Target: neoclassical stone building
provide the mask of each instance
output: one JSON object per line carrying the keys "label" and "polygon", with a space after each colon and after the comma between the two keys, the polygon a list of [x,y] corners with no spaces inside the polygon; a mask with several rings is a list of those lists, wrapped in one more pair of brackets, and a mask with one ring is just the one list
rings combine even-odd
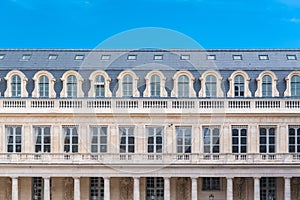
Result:
{"label": "neoclassical stone building", "polygon": [[204,199],[217,200],[281,200],[300,199],[300,62],[300,49],[188,50],[184,49],[164,50],[149,49],[135,50],[27,49],[0,49],[0,199],[9,200],[51,200],[141,200],[200,200]]}

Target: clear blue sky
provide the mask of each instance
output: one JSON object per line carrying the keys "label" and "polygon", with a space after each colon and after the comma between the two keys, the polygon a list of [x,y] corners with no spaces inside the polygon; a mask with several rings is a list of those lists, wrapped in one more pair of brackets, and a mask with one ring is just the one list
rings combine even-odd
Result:
{"label": "clear blue sky", "polygon": [[[184,34],[196,41],[205,48],[300,48],[300,0],[0,0],[0,17],[1,21],[0,36],[0,48],[94,48],[109,38],[124,31],[146,27],[156,27],[170,29]],[[168,41],[169,43],[163,44],[161,48],[182,47],[178,38],[163,35],[157,39],[163,42]],[[151,41],[149,31],[144,31],[146,35],[137,34],[125,43],[114,43],[113,48],[132,48],[130,40],[135,37],[140,37],[139,40]],[[175,46],[168,46],[171,42]]]}

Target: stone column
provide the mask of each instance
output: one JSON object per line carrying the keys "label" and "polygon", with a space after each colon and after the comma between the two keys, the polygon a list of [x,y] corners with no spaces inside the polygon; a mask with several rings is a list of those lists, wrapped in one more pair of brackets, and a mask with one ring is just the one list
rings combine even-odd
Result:
{"label": "stone column", "polygon": [[12,200],[18,200],[18,177],[11,177],[12,181]]}
{"label": "stone column", "polygon": [[233,179],[234,178],[230,177],[225,178],[227,179],[227,200],[233,200]]}
{"label": "stone column", "polygon": [[260,200],[260,177],[254,177],[254,200]]}
{"label": "stone column", "polygon": [[198,196],[197,195],[198,191],[198,187],[197,184],[198,178],[197,177],[193,177],[191,178],[192,184],[191,190],[193,190],[191,192],[192,196],[192,200],[198,200]]}
{"label": "stone column", "polygon": [[170,200],[170,177],[164,177],[164,200]]}
{"label": "stone column", "polygon": [[140,200],[140,186],[139,188],[140,184],[140,180],[139,182],[140,178],[139,177],[135,177],[133,178],[134,180],[134,200]]}
{"label": "stone column", "polygon": [[284,177],[284,181],[285,185],[284,190],[284,200],[291,200],[291,177]]}
{"label": "stone column", "polygon": [[50,200],[50,195],[51,191],[50,186],[50,177],[43,177],[44,183],[44,200]]}
{"label": "stone column", "polygon": [[74,181],[74,200],[80,200],[80,177],[73,177]]}
{"label": "stone column", "polygon": [[104,177],[104,200],[110,200],[110,177]]}

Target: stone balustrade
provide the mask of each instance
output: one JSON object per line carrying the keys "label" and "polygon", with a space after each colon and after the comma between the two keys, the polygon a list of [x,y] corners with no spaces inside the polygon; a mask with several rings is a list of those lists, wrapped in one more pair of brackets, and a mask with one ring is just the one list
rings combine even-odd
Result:
{"label": "stone balustrade", "polygon": [[218,113],[278,113],[282,114],[285,113],[300,113],[300,103],[300,99],[281,98],[277,99],[211,99],[160,99],[150,99],[146,98],[128,99],[91,99],[87,98],[81,99],[38,99],[26,98],[14,99],[4,98],[0,100],[0,108],[3,113],[85,113],[172,113],[205,113],[209,114]]}

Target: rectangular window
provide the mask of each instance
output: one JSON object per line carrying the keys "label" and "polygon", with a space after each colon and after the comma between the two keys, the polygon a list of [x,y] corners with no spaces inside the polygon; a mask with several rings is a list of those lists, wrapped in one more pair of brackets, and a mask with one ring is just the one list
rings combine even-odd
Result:
{"label": "rectangular window", "polygon": [[22,127],[20,126],[6,126],[6,136],[7,152],[21,152],[22,150]]}
{"label": "rectangular window", "polygon": [[0,60],[3,60],[5,58],[5,54],[0,54]]}
{"label": "rectangular window", "polygon": [[179,126],[181,127],[176,127],[177,146],[177,153],[191,153],[192,144],[191,143],[192,131],[192,127],[188,127],[182,126],[183,127]]}
{"label": "rectangular window", "polygon": [[90,127],[91,133],[91,152],[94,153],[103,153],[107,152],[107,127],[105,126],[92,126]]}
{"label": "rectangular window", "polygon": [[31,58],[31,54],[23,54],[21,60],[26,61],[30,60]]}
{"label": "rectangular window", "polygon": [[276,187],[276,178],[274,177],[262,177],[260,180],[260,200],[276,200],[276,192],[277,194]]}
{"label": "rectangular window", "polygon": [[233,60],[242,60],[242,55],[233,55],[232,58],[233,56]]}
{"label": "rectangular window", "polygon": [[34,132],[35,148],[35,152],[51,152],[51,141],[50,126],[38,126],[34,127]]}
{"label": "rectangular window", "polygon": [[147,177],[146,180],[146,200],[163,200],[164,198],[164,179],[161,177]]}
{"label": "rectangular window", "polygon": [[122,127],[119,127],[120,145],[120,153],[134,153],[135,151],[135,142],[134,131],[134,127],[130,126],[126,126]]}
{"label": "rectangular window", "polygon": [[216,60],[216,55],[207,55],[207,60]]}
{"label": "rectangular window", "polygon": [[220,153],[220,131],[219,127],[213,126],[206,126],[208,127],[203,127],[203,135],[204,149],[204,153]]}
{"label": "rectangular window", "polygon": [[110,57],[110,55],[102,55],[101,58],[101,60],[110,60],[111,55]]}
{"label": "rectangular window", "polygon": [[289,152],[292,153],[300,153],[300,127],[299,125],[297,126],[289,126]]}
{"label": "rectangular window", "polygon": [[128,55],[127,60],[136,60],[137,59],[137,55]]}
{"label": "rectangular window", "polygon": [[180,58],[182,60],[190,60],[190,55],[181,55]]}
{"label": "rectangular window", "polygon": [[76,55],[74,59],[77,60],[84,60],[84,55]]}
{"label": "rectangular window", "polygon": [[247,153],[247,126],[232,126],[232,153]]}
{"label": "rectangular window", "polygon": [[70,125],[72,126],[63,126],[63,138],[64,148],[64,152],[69,153],[77,153],[78,151],[78,127],[76,126]]}
{"label": "rectangular window", "polygon": [[220,178],[218,177],[203,177],[202,180],[202,190],[204,191],[219,190],[220,190]]}
{"label": "rectangular window", "polygon": [[269,59],[268,55],[259,55],[259,60],[269,60]]}
{"label": "rectangular window", "polygon": [[154,55],[154,60],[163,60],[163,55]]}
{"label": "rectangular window", "polygon": [[43,197],[44,190],[43,187],[44,189],[43,178],[41,177],[33,177],[32,180],[32,200],[41,200],[45,199]]}
{"label": "rectangular window", "polygon": [[162,153],[163,151],[163,131],[164,131],[163,127],[148,126],[146,127],[147,137],[147,152],[150,153]]}
{"label": "rectangular window", "polygon": [[54,54],[49,54],[48,59],[51,60],[56,60],[58,57],[58,55]]}
{"label": "rectangular window", "polygon": [[260,143],[260,153],[275,153],[275,142],[276,136],[275,131],[275,127],[264,126],[266,127],[261,127],[259,128],[260,134],[259,145]]}
{"label": "rectangular window", "polygon": [[90,180],[90,199],[93,200],[104,200],[104,179],[99,177],[91,177]]}
{"label": "rectangular window", "polygon": [[286,55],[288,61],[289,60],[297,60],[297,59],[296,55]]}

